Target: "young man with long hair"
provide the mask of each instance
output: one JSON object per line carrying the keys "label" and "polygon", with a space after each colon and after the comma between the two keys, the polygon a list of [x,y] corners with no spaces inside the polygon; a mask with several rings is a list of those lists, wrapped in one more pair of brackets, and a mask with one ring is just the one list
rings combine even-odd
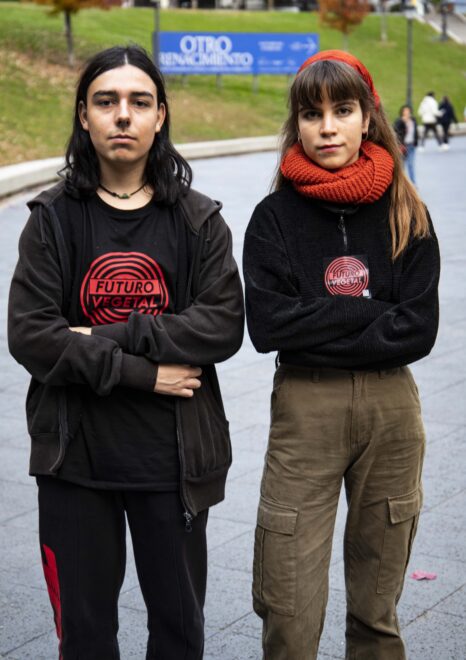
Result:
{"label": "young man with long hair", "polygon": [[229,436],[214,364],[233,355],[242,344],[243,308],[241,284],[232,252],[231,234],[220,214],[221,205],[191,189],[191,169],[169,141],[170,116],[163,79],[145,52],[137,47],[113,47],[94,56],[85,67],[77,87],[73,130],[68,146],[64,181],[30,201],[31,215],[20,239],[18,263],[10,289],[9,342],[11,353],[32,375],[26,406],[28,427],[32,439],[30,473],[38,482],[41,554],[63,659],[109,660],[119,658],[117,601],[124,576],[126,519],[131,533],[139,582],[148,612],[147,659],[199,660],[203,653],[203,610],[206,582],[206,528],[208,508],[222,499],[231,456]]}

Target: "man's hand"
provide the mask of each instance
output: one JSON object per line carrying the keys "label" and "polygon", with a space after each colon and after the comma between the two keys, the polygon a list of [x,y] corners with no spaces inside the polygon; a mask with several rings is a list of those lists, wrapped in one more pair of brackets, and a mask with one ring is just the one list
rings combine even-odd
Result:
{"label": "man's hand", "polygon": [[79,326],[77,327],[70,327],[69,329],[74,332],[83,333],[81,334],[91,335],[91,332],[92,328],[90,327]]}
{"label": "man's hand", "polygon": [[195,390],[201,387],[201,381],[197,378],[201,375],[202,371],[199,367],[194,367],[187,365],[165,364],[160,364],[158,368],[157,378],[154,391],[161,394],[184,397],[188,398],[193,396]]}

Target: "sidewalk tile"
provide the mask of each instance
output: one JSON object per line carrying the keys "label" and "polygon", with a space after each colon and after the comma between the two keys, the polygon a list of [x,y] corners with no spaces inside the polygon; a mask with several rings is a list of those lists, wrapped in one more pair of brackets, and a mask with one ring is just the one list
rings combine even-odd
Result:
{"label": "sidewalk tile", "polygon": [[412,660],[463,660],[465,656],[465,647],[464,643],[465,635],[464,618],[452,616],[433,611],[427,613],[412,623],[402,632],[408,649],[415,649],[415,653],[411,655]]}

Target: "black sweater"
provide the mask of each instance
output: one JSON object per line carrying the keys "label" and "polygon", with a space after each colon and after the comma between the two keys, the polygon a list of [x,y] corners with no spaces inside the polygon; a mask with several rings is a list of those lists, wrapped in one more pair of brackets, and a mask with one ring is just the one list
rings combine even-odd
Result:
{"label": "black sweater", "polygon": [[[389,190],[377,202],[342,211],[300,194],[288,185],[266,198],[256,207],[246,233],[244,252],[244,272],[246,288],[246,307],[249,332],[254,345],[259,352],[279,351],[281,362],[308,366],[355,369],[382,369],[405,365],[426,356],[433,347],[438,327],[438,286],[440,263],[437,239],[431,225],[431,237],[424,239],[412,239],[402,255],[393,262],[391,258],[391,240],[388,222]],[[328,262],[337,257],[351,255],[368,264],[370,297],[330,294],[324,283],[324,275]]]}

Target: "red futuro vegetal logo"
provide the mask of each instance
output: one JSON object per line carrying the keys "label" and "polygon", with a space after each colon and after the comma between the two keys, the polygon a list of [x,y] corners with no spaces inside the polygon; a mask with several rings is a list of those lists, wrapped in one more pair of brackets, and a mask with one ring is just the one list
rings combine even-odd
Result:
{"label": "red futuro vegetal logo", "polygon": [[333,295],[340,295],[361,296],[368,286],[369,275],[367,266],[357,258],[349,256],[335,258],[326,268],[324,280],[327,290]]}
{"label": "red futuro vegetal logo", "polygon": [[94,260],[82,283],[80,294],[80,299],[83,312],[91,321],[93,325],[99,325],[125,321],[133,311],[156,316],[163,313],[168,306],[169,298],[163,273],[156,261],[143,253],[133,252],[123,253],[106,253]]}

